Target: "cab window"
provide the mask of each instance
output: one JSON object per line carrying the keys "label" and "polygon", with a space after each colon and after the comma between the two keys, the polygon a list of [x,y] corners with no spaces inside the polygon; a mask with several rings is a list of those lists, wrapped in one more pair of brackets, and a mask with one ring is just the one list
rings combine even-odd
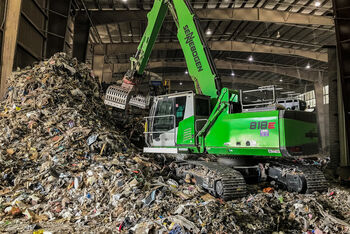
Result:
{"label": "cab window", "polygon": [[186,97],[184,96],[182,97],[176,97],[175,100],[175,114],[176,122],[176,126],[178,126],[179,122],[183,120],[184,118],[185,111],[186,105]]}
{"label": "cab window", "polygon": [[154,130],[155,132],[159,132],[168,131],[174,128],[174,119],[172,116],[174,113],[174,98],[166,98],[168,99],[163,99],[158,101],[154,121]]}
{"label": "cab window", "polygon": [[195,107],[196,116],[208,116],[210,115],[209,110],[209,101],[208,99],[196,98],[195,101],[195,105],[196,109]]}

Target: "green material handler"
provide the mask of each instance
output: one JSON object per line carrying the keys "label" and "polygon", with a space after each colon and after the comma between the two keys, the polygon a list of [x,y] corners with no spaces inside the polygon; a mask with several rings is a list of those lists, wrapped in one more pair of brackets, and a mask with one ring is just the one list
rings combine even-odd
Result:
{"label": "green material handler", "polygon": [[[131,58],[131,69],[126,73],[121,86],[111,86],[107,91],[105,103],[112,106],[123,109],[128,105],[132,105],[143,108],[147,108],[150,98],[146,98],[141,95],[137,95],[137,85],[142,79],[155,41],[167,12],[170,11],[177,27],[177,36],[185,57],[189,75],[195,84],[196,93],[190,91],[170,94],[154,97],[149,117],[146,117],[145,135],[147,147],[143,148],[145,153],[177,154],[183,156],[181,161],[176,161],[176,172],[179,177],[194,178],[197,184],[214,195],[227,200],[246,195],[246,181],[260,181],[268,179],[273,180],[292,192],[307,193],[326,190],[326,181],[322,172],[311,166],[302,165],[295,162],[297,158],[318,153],[318,138],[316,118],[314,113],[300,111],[284,110],[276,102],[274,85],[256,90],[258,92],[271,92],[273,97],[269,102],[251,103],[245,103],[244,92],[223,87],[197,19],[190,4],[185,0],[155,0],[152,10],[148,14],[148,24],[135,56]],[[204,155],[218,159],[203,161],[194,160]]]}

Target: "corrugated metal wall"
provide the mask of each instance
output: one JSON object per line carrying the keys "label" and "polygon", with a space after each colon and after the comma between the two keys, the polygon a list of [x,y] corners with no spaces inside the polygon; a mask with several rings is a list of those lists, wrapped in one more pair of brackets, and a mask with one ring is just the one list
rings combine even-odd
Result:
{"label": "corrugated metal wall", "polygon": [[45,53],[45,45],[47,36],[46,32],[47,26],[47,19],[46,0],[22,0],[22,6],[19,27],[17,42],[16,52],[14,62],[14,69],[17,67],[24,67],[31,64],[36,61],[43,60]]}
{"label": "corrugated metal wall", "polygon": [[58,51],[63,51],[65,47],[66,41],[67,23],[68,23],[71,7],[71,0],[59,0],[61,1],[53,0],[48,0],[49,2],[48,6],[50,10],[49,10],[48,14],[49,18],[48,29],[48,37],[46,55],[48,57],[50,57]]}
{"label": "corrugated metal wall", "polygon": [[[21,12],[18,33],[16,51],[14,60],[13,69],[18,67],[22,68],[26,66],[31,65],[35,62],[39,61],[51,56],[58,51],[64,51],[71,55],[72,51],[74,24],[73,18],[68,14],[67,18],[67,9],[70,9],[69,5],[70,1],[61,2],[56,0],[22,0]],[[6,0],[0,0],[0,26],[3,19]],[[2,37],[3,31],[0,29],[0,51],[1,53]],[[57,28],[63,32],[57,33]],[[68,21],[68,27],[66,28],[66,21]],[[51,22],[49,22],[49,17],[52,17]],[[54,5],[57,8],[51,9]],[[53,24],[50,27],[49,23]],[[50,38],[50,43],[47,42]]]}

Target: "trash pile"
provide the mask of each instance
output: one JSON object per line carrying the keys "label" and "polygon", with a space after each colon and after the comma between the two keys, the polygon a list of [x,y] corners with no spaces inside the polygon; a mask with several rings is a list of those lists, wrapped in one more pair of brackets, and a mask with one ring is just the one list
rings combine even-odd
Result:
{"label": "trash pile", "polygon": [[85,64],[81,64],[62,53],[58,53],[51,58],[32,67],[15,72],[12,77],[7,95],[0,105],[0,231],[8,232],[55,233],[90,232],[137,233],[284,233],[350,233],[350,193],[346,189],[330,186],[329,192],[321,194],[300,195],[283,191],[269,184],[249,185],[249,194],[243,198],[227,202],[215,198],[192,183],[178,178],[173,173],[171,159],[162,155],[145,155],[131,142],[131,138],[140,133],[142,126],[136,126],[142,120],[136,120],[119,127],[112,111],[102,103],[99,84]]}

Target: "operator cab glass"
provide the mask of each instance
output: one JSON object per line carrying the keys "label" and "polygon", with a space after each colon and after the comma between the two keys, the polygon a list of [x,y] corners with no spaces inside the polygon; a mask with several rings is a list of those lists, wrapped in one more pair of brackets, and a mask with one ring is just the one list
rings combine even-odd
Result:
{"label": "operator cab glass", "polygon": [[147,119],[146,140],[147,144],[151,146],[175,146],[175,144],[178,132],[179,123],[193,114],[193,92],[190,93],[178,93],[160,96],[156,97],[153,104],[150,115]]}
{"label": "operator cab glass", "polygon": [[178,127],[180,120],[181,122],[184,118],[186,105],[186,97],[184,96],[180,97],[173,98],[174,102],[175,100],[175,113],[176,123],[176,127]]}
{"label": "operator cab glass", "polygon": [[210,113],[210,104],[209,99],[199,98],[201,97],[196,97],[195,102],[196,116],[200,116],[209,117]]}
{"label": "operator cab glass", "polygon": [[210,115],[210,99],[205,96],[197,96],[195,99],[195,132],[197,133],[200,131],[207,121]]}
{"label": "operator cab glass", "polygon": [[146,118],[147,122],[146,137],[146,141],[149,146],[175,146],[177,141],[178,144],[188,144],[195,145],[195,135],[206,123],[210,115],[210,98],[206,96],[194,94],[193,92],[185,92],[183,93],[177,93],[166,95],[156,97],[151,110],[150,117]]}
{"label": "operator cab glass", "polygon": [[[163,116],[160,118],[155,118],[153,124],[153,131],[157,132],[168,131],[174,128],[173,117],[172,118],[174,106],[173,105],[173,99],[163,99],[159,101],[156,109],[155,116]],[[155,133],[156,136],[159,136],[159,133]]]}

